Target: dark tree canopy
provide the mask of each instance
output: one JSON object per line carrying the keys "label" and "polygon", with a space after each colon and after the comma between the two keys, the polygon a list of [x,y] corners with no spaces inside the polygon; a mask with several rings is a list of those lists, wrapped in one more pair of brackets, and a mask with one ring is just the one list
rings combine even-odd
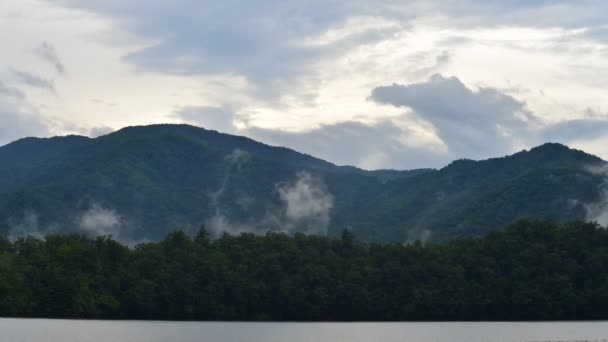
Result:
{"label": "dark tree canopy", "polygon": [[415,243],[407,245],[368,244],[357,241],[348,230],[338,239],[298,234],[293,236],[271,233],[261,237],[252,234],[226,235],[214,240],[209,239],[204,228],[194,239],[180,231],[173,232],[162,241],[128,248],[107,237],[90,239],[75,235],[48,235],[45,240],[24,237],[13,242],[0,238],[0,316],[85,318],[200,320],[297,320],[306,321],[329,320],[551,320],[608,319],[608,231],[595,224],[579,223],[560,225],[551,223],[522,221],[501,232],[493,233],[484,238],[459,240],[443,245]]}

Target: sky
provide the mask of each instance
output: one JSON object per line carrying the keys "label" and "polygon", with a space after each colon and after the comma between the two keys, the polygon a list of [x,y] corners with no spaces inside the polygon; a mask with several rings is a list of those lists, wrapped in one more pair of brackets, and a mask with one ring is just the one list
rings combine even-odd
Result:
{"label": "sky", "polygon": [[202,0],[147,1],[143,0],[4,0],[0,1],[0,145],[23,137],[77,134],[96,137],[127,126],[161,123],[185,123],[252,138],[269,144],[289,147],[342,165],[347,164],[369,169],[441,167],[459,158],[481,159],[506,155],[547,142],[559,142],[608,159],[608,18],[607,1],[484,0],[369,1],[353,0],[212,1]]}

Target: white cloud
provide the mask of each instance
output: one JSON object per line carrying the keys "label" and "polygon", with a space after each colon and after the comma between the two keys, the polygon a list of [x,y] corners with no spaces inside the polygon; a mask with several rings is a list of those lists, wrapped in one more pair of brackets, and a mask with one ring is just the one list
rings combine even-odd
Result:
{"label": "white cloud", "polygon": [[330,217],[331,210],[333,207],[333,196],[325,188],[321,180],[305,172],[300,172],[293,183],[279,184],[277,188],[284,207],[284,217],[286,220],[282,223],[288,231],[296,227],[299,230],[303,229],[307,234],[317,234],[326,235]]}
{"label": "white cloud", "polygon": [[113,210],[105,207],[98,203],[95,202],[90,205],[90,207],[81,214],[78,220],[79,228],[86,233],[92,236],[108,236],[112,235],[116,238],[121,235],[123,226],[122,218]]}

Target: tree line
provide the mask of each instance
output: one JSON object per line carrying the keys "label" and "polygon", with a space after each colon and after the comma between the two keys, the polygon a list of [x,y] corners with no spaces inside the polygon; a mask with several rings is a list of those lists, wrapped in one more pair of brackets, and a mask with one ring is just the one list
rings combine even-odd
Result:
{"label": "tree line", "polygon": [[347,230],[339,238],[271,233],[261,236],[251,234],[227,235],[211,240],[203,228],[194,238],[180,231],[173,232],[160,242],[145,243],[129,248],[108,237],[89,238],[76,235],[50,235],[43,239],[29,237],[11,241],[0,238],[0,317],[19,317],[188,320],[314,321],[479,320],[557,320],[608,319],[608,231],[593,223],[559,223],[523,221],[479,239],[463,239],[444,244],[371,244],[360,242]]}

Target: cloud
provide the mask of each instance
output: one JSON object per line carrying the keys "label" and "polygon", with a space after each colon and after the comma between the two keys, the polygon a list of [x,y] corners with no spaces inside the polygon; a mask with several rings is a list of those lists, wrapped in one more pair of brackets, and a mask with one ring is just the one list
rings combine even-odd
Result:
{"label": "cloud", "polygon": [[[144,37],[161,38],[158,42],[129,55],[125,58],[147,68],[179,73],[188,72],[198,72],[206,69],[221,73],[220,65],[229,65],[237,60],[244,61],[247,57],[234,52],[252,50],[252,46],[247,44],[247,35],[253,35],[255,31],[242,32],[238,29],[226,29],[226,26],[236,24],[226,15],[219,15],[227,5],[217,6],[207,6],[210,4],[181,1],[166,5],[153,5],[145,4],[141,1],[129,1],[94,4],[86,2],[68,1],[71,5],[120,18],[122,23],[129,29]],[[195,18],[199,20],[199,24],[193,25]]]}
{"label": "cloud", "polygon": [[[597,58],[602,50],[588,40],[599,40],[605,34],[603,12],[608,5],[598,1],[457,1],[443,0],[408,2],[385,0],[373,2],[359,0],[347,1],[258,1],[254,3],[232,0],[222,2],[179,0],[168,3],[151,4],[143,0],[106,1],[50,0],[54,6],[82,10],[109,21],[112,35],[133,38],[123,60],[138,67],[140,74],[162,74],[197,81],[202,85],[200,102],[196,98],[178,99],[180,103],[205,104],[182,108],[170,118],[225,132],[266,137],[267,141],[276,141],[339,163],[356,163],[370,167],[423,166],[412,158],[424,158],[434,166],[462,157],[483,158],[512,152],[539,138],[540,117],[563,115],[546,110],[548,100],[529,94],[508,95],[500,91],[506,76],[536,91],[542,86],[548,97],[559,98],[572,72],[572,63],[585,50],[583,62],[595,73],[604,66]],[[409,92],[439,89],[444,92],[453,91],[454,99],[441,99],[434,109],[425,110],[422,103],[411,100],[411,106],[398,103],[398,108],[412,108],[416,115],[396,120],[365,106],[362,94],[371,87],[388,84],[398,79]],[[375,130],[381,143],[365,141],[374,148],[365,148],[364,142],[348,139],[344,144],[360,144],[365,158],[357,158],[332,152],[341,148],[308,147],[298,138],[304,136],[325,138],[332,131],[347,137],[349,128],[365,133]],[[407,120],[429,124],[439,143],[418,143]],[[470,89],[457,79],[439,79],[414,86],[409,83],[438,72],[459,76],[471,84],[489,84],[493,87]],[[492,62],[497,54],[518,61],[531,61],[490,73],[495,67]],[[579,88],[564,100],[579,104],[579,98],[599,97],[597,89]],[[454,115],[454,108],[467,100],[474,108],[466,108],[467,116],[440,116],[442,111]],[[245,112],[251,113],[252,126],[242,120]],[[382,142],[390,152],[377,152]],[[478,107],[486,112],[485,117],[473,111]],[[442,100],[454,101],[441,109]],[[310,122],[299,123],[303,116],[311,118]],[[499,119],[495,124],[489,122],[494,115]],[[164,105],[161,111],[175,104]],[[402,149],[403,155],[392,151]],[[539,115],[533,116],[530,107]],[[217,102],[234,104],[223,106]],[[286,141],[291,136],[296,142]]]}
{"label": "cloud", "polygon": [[233,150],[232,153],[226,156],[225,159],[231,166],[231,167],[235,168],[239,171],[241,170],[244,165],[245,164],[250,160],[251,156],[248,152],[237,148],[237,149]]}
{"label": "cloud", "polygon": [[4,95],[5,96],[21,99],[25,99],[25,94],[19,89],[14,87],[10,87],[6,85],[1,81],[0,82],[0,96]]}
{"label": "cloud", "polygon": [[213,216],[207,219],[205,225],[207,227],[210,229],[210,233],[214,236],[220,236],[225,233],[229,234],[236,235],[243,233],[256,233],[261,234],[265,232],[257,229],[255,223],[247,222],[243,223],[233,220],[221,211],[216,211]]}
{"label": "cloud", "polygon": [[584,31],[584,35],[587,37],[594,39],[601,42],[608,42],[608,27],[604,25],[602,25],[602,26],[589,28]]}
{"label": "cloud", "polygon": [[70,120],[66,120],[59,118],[54,117],[54,118],[47,120],[48,124],[52,131],[56,135],[72,135],[70,134],[85,136],[95,138],[112,133],[116,130],[111,127],[103,125],[95,126],[83,126],[76,123]]}
{"label": "cloud", "polygon": [[147,71],[184,75],[241,75],[255,85],[263,85],[263,94],[272,93],[286,82],[302,75],[309,77],[314,71],[314,65],[319,59],[332,58],[354,47],[378,41],[390,35],[395,28],[384,25],[356,25],[355,29],[341,30],[350,21],[373,19],[377,22],[385,20],[379,15],[386,5],[372,6],[361,0],[346,1],[284,1],[279,4],[270,0],[251,2],[228,0],[224,2],[179,0],[170,3],[150,5],[148,1],[138,0],[94,2],[76,0],[56,0],[54,4],[90,11],[114,20],[116,27],[138,37],[146,42],[145,46],[124,56],[125,60]]}
{"label": "cloud", "polygon": [[230,181],[234,175],[240,173],[243,167],[250,159],[250,153],[240,149],[236,149],[224,157],[225,165],[225,170],[219,184],[218,190],[208,193],[209,201],[209,205],[213,215],[206,220],[206,224],[214,235],[218,236],[225,232],[235,234],[246,232],[254,232],[260,229],[257,224],[249,221],[243,222],[237,222],[228,215],[221,201],[230,186]]}
{"label": "cloud", "polygon": [[444,142],[450,152],[447,156],[453,158],[466,158],[480,159],[512,153],[519,148],[532,146],[548,142],[557,142],[568,144],[592,141],[604,137],[608,132],[608,119],[590,112],[590,116],[577,119],[559,121],[555,123],[546,123],[527,108],[526,104],[495,88],[483,87],[477,90],[470,89],[456,77],[448,78],[440,75],[436,75],[426,82],[404,85],[394,84],[373,89],[371,97],[377,103],[409,108],[420,119],[429,123],[434,127],[438,137]]}
{"label": "cloud", "polygon": [[550,141],[568,143],[584,140],[592,140],[600,138],[608,134],[608,120],[599,118],[582,118],[580,119],[568,120],[556,123],[548,126],[543,129],[540,134],[540,141]]}
{"label": "cloud", "polygon": [[13,241],[21,237],[26,237],[30,236],[39,239],[43,239],[48,232],[44,231],[41,229],[39,217],[35,211],[31,210],[25,210],[21,219],[17,220],[13,219],[9,219],[9,223],[10,229],[7,235],[9,240]]}
{"label": "cloud", "polygon": [[[434,167],[441,167],[450,161],[444,149],[436,145],[438,141],[428,141],[430,137],[420,137],[421,131],[418,123],[404,116],[395,118],[381,119],[375,122],[367,123],[350,120],[334,124],[322,125],[316,128],[302,131],[289,131],[249,126],[247,117],[226,108],[206,107],[187,107],[177,111],[172,117],[182,122],[237,135],[243,135],[271,145],[288,147],[340,165],[353,165],[369,169],[388,167],[402,169]],[[237,123],[244,123],[242,128],[237,128]]]}
{"label": "cloud", "polygon": [[608,226],[608,165],[603,165],[601,166],[593,166],[587,167],[587,171],[594,175],[603,177],[603,181],[599,189],[600,193],[600,197],[598,201],[585,205],[586,213],[586,220],[592,222],[596,222],[600,224],[605,227]]}
{"label": "cloud", "polygon": [[83,210],[77,211],[74,215],[70,215],[65,222],[60,224],[56,222],[42,222],[37,212],[30,209],[25,210],[20,218],[10,218],[7,222],[10,228],[7,237],[12,240],[22,237],[31,236],[42,240],[46,235],[52,234],[58,231],[61,226],[64,229],[74,229],[73,232],[86,235],[91,237],[104,236],[112,236],[113,239],[129,245],[134,245],[146,241],[145,238],[141,239],[132,239],[132,233],[133,227],[127,219],[119,214],[115,210],[103,205],[98,202],[91,200]]}
{"label": "cloud", "polygon": [[77,219],[79,229],[83,232],[91,236],[112,236],[119,239],[126,233],[123,231],[124,225],[123,219],[118,215],[116,211],[105,207],[96,202],[92,202],[87,210],[84,211]]}
{"label": "cloud", "polygon": [[[608,121],[601,119],[579,119],[549,124],[542,122],[532,113],[525,109],[525,103],[517,101],[496,89],[473,90],[466,87],[462,82],[452,79],[453,83],[466,95],[441,92],[441,87],[416,94],[416,101],[434,104],[446,103],[445,107],[437,107],[438,117],[429,116],[429,110],[423,112],[426,116],[416,114],[378,120],[373,122],[346,121],[301,131],[291,131],[263,128],[254,126],[238,129],[232,124],[234,115],[227,111],[221,111],[224,131],[247,136],[268,144],[288,147],[342,165],[353,165],[369,169],[385,168],[406,169],[434,167],[443,167],[453,160],[464,157],[479,159],[509,154],[518,150],[551,141],[568,144],[598,138],[608,132]],[[466,106],[453,102],[449,105],[446,96],[452,96],[463,102],[469,102]],[[458,125],[450,122],[458,120]],[[214,129],[220,125],[211,125]],[[443,130],[438,130],[436,124]]]}
{"label": "cloud", "polygon": [[49,80],[32,74],[28,72],[13,69],[11,71],[13,75],[17,77],[19,81],[31,87],[39,88],[47,90],[55,95],[56,91],[52,80]]}
{"label": "cloud", "polygon": [[[221,209],[216,210],[213,216],[207,220],[207,225],[216,236],[225,233],[236,234],[247,232],[263,234],[269,231],[275,231],[293,234],[297,232],[320,235],[326,235],[334,202],[334,198],[321,179],[303,171],[297,173],[294,179],[275,184],[275,190],[280,198],[278,206],[270,205],[266,208],[266,212],[261,219],[249,219],[239,220],[229,216]],[[272,192],[273,188],[267,190]]]}
{"label": "cloud", "polygon": [[[301,232],[326,235],[333,203],[333,195],[329,192],[321,179],[303,171],[296,174],[294,179],[289,180],[275,184],[273,188],[266,189],[269,196],[273,193],[278,196],[278,204],[267,205],[262,218],[247,214],[243,219],[230,214],[231,208],[221,201],[226,192],[236,190],[231,188],[231,179],[241,173],[245,165],[249,162],[251,157],[249,153],[240,149],[236,149],[225,157],[226,165],[226,170],[217,190],[209,194],[209,203],[212,214],[206,221],[206,225],[216,237],[224,233],[237,234],[247,232],[263,234],[269,231],[279,231],[288,233]],[[235,202],[246,214],[255,199],[245,194],[238,194]]]}
{"label": "cloud", "polygon": [[109,134],[115,131],[113,128],[106,126],[97,126],[88,130],[88,134],[86,134],[90,137],[95,138]]}
{"label": "cloud", "polygon": [[0,146],[21,138],[33,136],[42,137],[51,135],[51,122],[43,116],[38,113],[36,108],[28,103],[25,93],[16,87],[8,86],[0,80]]}
{"label": "cloud", "polygon": [[141,233],[141,227],[137,227],[129,217],[122,215],[115,209],[110,206],[101,203],[93,199],[86,200],[86,206],[80,210],[71,218],[74,223],[78,233],[83,234],[94,238],[100,236],[111,236],[113,239],[129,246],[134,246],[141,243],[150,241],[146,236],[145,232]]}
{"label": "cloud", "polygon": [[[448,64],[453,57],[451,53],[446,50],[444,50],[434,57],[433,64],[426,66],[417,67],[413,67],[408,72],[412,78],[416,79],[422,77],[427,77],[436,73],[439,69]],[[428,55],[428,52],[417,54],[419,55]],[[412,56],[415,57],[422,57],[420,56]],[[429,57],[425,56],[423,57]]]}
{"label": "cloud", "polygon": [[67,73],[66,69],[64,65],[60,59],[53,45],[47,42],[43,42],[36,50],[37,53],[42,59],[48,63],[55,69],[58,74],[63,76]]}
{"label": "cloud", "polygon": [[440,75],[435,75],[427,82],[405,85],[394,84],[389,86],[383,86],[373,89],[371,98],[378,103],[410,108],[419,118],[432,124],[440,138],[454,155],[471,158],[481,158],[499,155],[512,151],[520,137],[528,137],[534,126],[539,124],[538,118],[526,108],[524,103],[493,88],[481,88],[477,90],[472,90],[465,85],[456,77],[447,78]]}
{"label": "cloud", "polygon": [[0,146],[18,139],[25,137],[33,136],[42,137],[51,135],[48,122],[39,115],[27,112],[12,104],[8,103],[4,103],[0,101],[0,120],[2,123],[0,126]]}
{"label": "cloud", "polygon": [[220,202],[230,184],[231,177],[236,174],[241,172],[244,165],[250,160],[251,156],[248,152],[237,148],[229,154],[225,156],[225,171],[219,183],[220,185],[218,189],[208,194],[212,208],[216,212],[216,216],[220,214],[221,209]]}
{"label": "cloud", "polygon": [[[551,141],[568,144],[600,138],[608,132],[608,121],[599,116],[549,123],[544,122],[528,109],[525,102],[520,101],[496,88],[483,87],[476,90],[466,86],[459,78],[436,75],[425,81],[406,85],[395,84],[373,88],[370,99],[384,105],[389,105],[413,111],[396,117],[379,119],[369,122],[349,120],[333,124],[328,124],[301,131],[290,131],[245,125],[243,129],[235,127],[237,122],[247,122],[247,117],[223,107],[186,107],[174,114],[174,118],[181,121],[248,137],[273,145],[284,146],[342,165],[354,165],[368,169],[387,168],[406,169],[436,167],[443,167],[453,160],[465,157],[479,159],[509,154],[521,149]],[[448,54],[441,54],[438,59],[449,59]]]}
{"label": "cloud", "polygon": [[[451,157],[445,150],[433,143],[421,144],[422,138],[416,136],[420,133],[413,130],[414,124],[403,124],[393,119],[384,119],[374,123],[365,123],[353,121],[349,121],[328,125],[323,125],[317,128],[301,132],[293,132],[252,127],[242,132],[251,137],[272,145],[287,146],[301,152],[341,165],[353,165],[368,169],[386,168],[407,169],[445,166]],[[407,122],[408,118],[402,118]]]}
{"label": "cloud", "polygon": [[228,0],[219,5],[212,1],[177,0],[170,3],[150,5],[146,0],[135,0],[95,2],[83,0],[54,0],[55,4],[82,9],[113,18],[120,27],[153,42],[145,47],[126,56],[127,60],[149,70],[189,74],[198,73],[213,74],[238,73],[257,81],[282,79],[303,72],[312,61],[332,56],[332,52],[384,39],[391,31],[385,32],[371,27],[367,30],[344,35],[334,34],[332,39],[324,39],[325,44],[297,44],[318,37],[327,37],[327,32],[344,33],[338,29],[349,20],[365,17],[397,22],[405,26],[419,18],[442,17],[452,26],[471,27],[498,27],[507,25],[529,27],[588,27],[596,36],[605,22],[601,14],[608,6],[598,1],[573,2],[569,1],[494,1],[490,2],[437,0],[413,3],[384,0],[372,2],[359,0],[345,1],[334,0],[316,1],[285,0],[279,4],[271,0],[251,2]]}
{"label": "cloud", "polygon": [[[109,52],[99,54],[97,62],[116,58],[116,68],[105,69],[91,88],[77,86],[90,76],[74,70],[89,71],[88,63],[68,65],[74,81],[64,85],[74,87],[64,102],[31,95],[45,114],[65,118],[76,107],[87,114],[71,120],[85,127],[102,121],[115,126],[177,120],[295,148],[340,164],[353,164],[367,168],[386,167],[407,168],[443,165],[456,157],[482,158],[509,153],[534,141],[557,135],[557,127],[538,133],[545,125],[529,112],[531,107],[538,116],[554,121],[559,115],[542,107],[553,98],[563,99],[560,92],[566,92],[568,106],[591,99],[599,104],[587,104],[594,108],[602,108],[604,101],[597,85],[593,88],[580,86],[587,78],[571,83],[572,62],[585,65],[602,80],[602,47],[587,40],[601,41],[604,34],[602,11],[607,5],[597,1],[455,1],[446,0],[403,2],[390,0],[370,1],[277,1],[264,0],[253,3],[231,0],[222,2],[179,0],[168,3],[151,4],[143,0],[105,1],[51,0],[44,3],[58,13],[69,13],[83,20],[99,23],[76,33],[100,38],[99,30],[108,29],[113,39],[103,41],[91,39],[91,45]],[[412,102],[414,113],[396,117],[398,111],[410,106],[384,106],[365,100],[368,89],[398,81],[406,88],[436,72],[458,76],[468,84],[490,84],[484,89],[472,89],[450,79],[444,80],[444,89],[460,87],[476,106],[485,98],[487,113],[495,105],[500,122],[490,126],[480,115],[455,121],[421,109],[422,104]],[[44,40],[38,53],[59,72],[64,63],[59,57],[68,57],[83,47],[58,36],[39,34],[26,45],[33,46]],[[141,90],[124,93],[125,87],[112,87],[126,68],[124,62],[137,67],[136,76],[151,80]],[[519,94],[510,96],[500,91],[506,78],[536,92],[542,88],[548,99],[539,106],[541,95]],[[86,99],[101,97],[120,106],[88,108],[80,102],[80,92],[87,90]],[[494,70],[498,53],[515,66]],[[167,117],[176,104],[193,104]],[[11,64],[32,72],[35,68],[21,65],[17,59]],[[181,89],[165,99],[167,88]],[[138,91],[151,101],[138,101]],[[551,53],[555,47],[563,49],[560,53]],[[439,88],[440,84],[432,84],[427,88]]]}
{"label": "cloud", "polygon": [[179,121],[195,125],[208,129],[216,130],[222,132],[229,133],[234,130],[234,111],[228,108],[201,106],[203,107],[190,106],[181,108],[172,115],[172,118],[179,120]]}
{"label": "cloud", "polygon": [[314,234],[327,235],[327,230],[330,219],[330,215],[334,202],[333,196],[327,190],[321,180],[306,172],[301,172],[296,175],[295,181],[277,185],[277,189],[283,206],[284,213],[284,221],[281,223],[287,231],[291,231],[295,230],[309,234]]}
{"label": "cloud", "polygon": [[530,143],[530,145],[536,145],[546,142],[556,142],[565,144],[605,158],[608,154],[607,143],[606,137],[608,136],[608,119],[599,115],[590,112],[587,117],[577,119],[567,120],[547,125],[540,130],[537,135]]}

